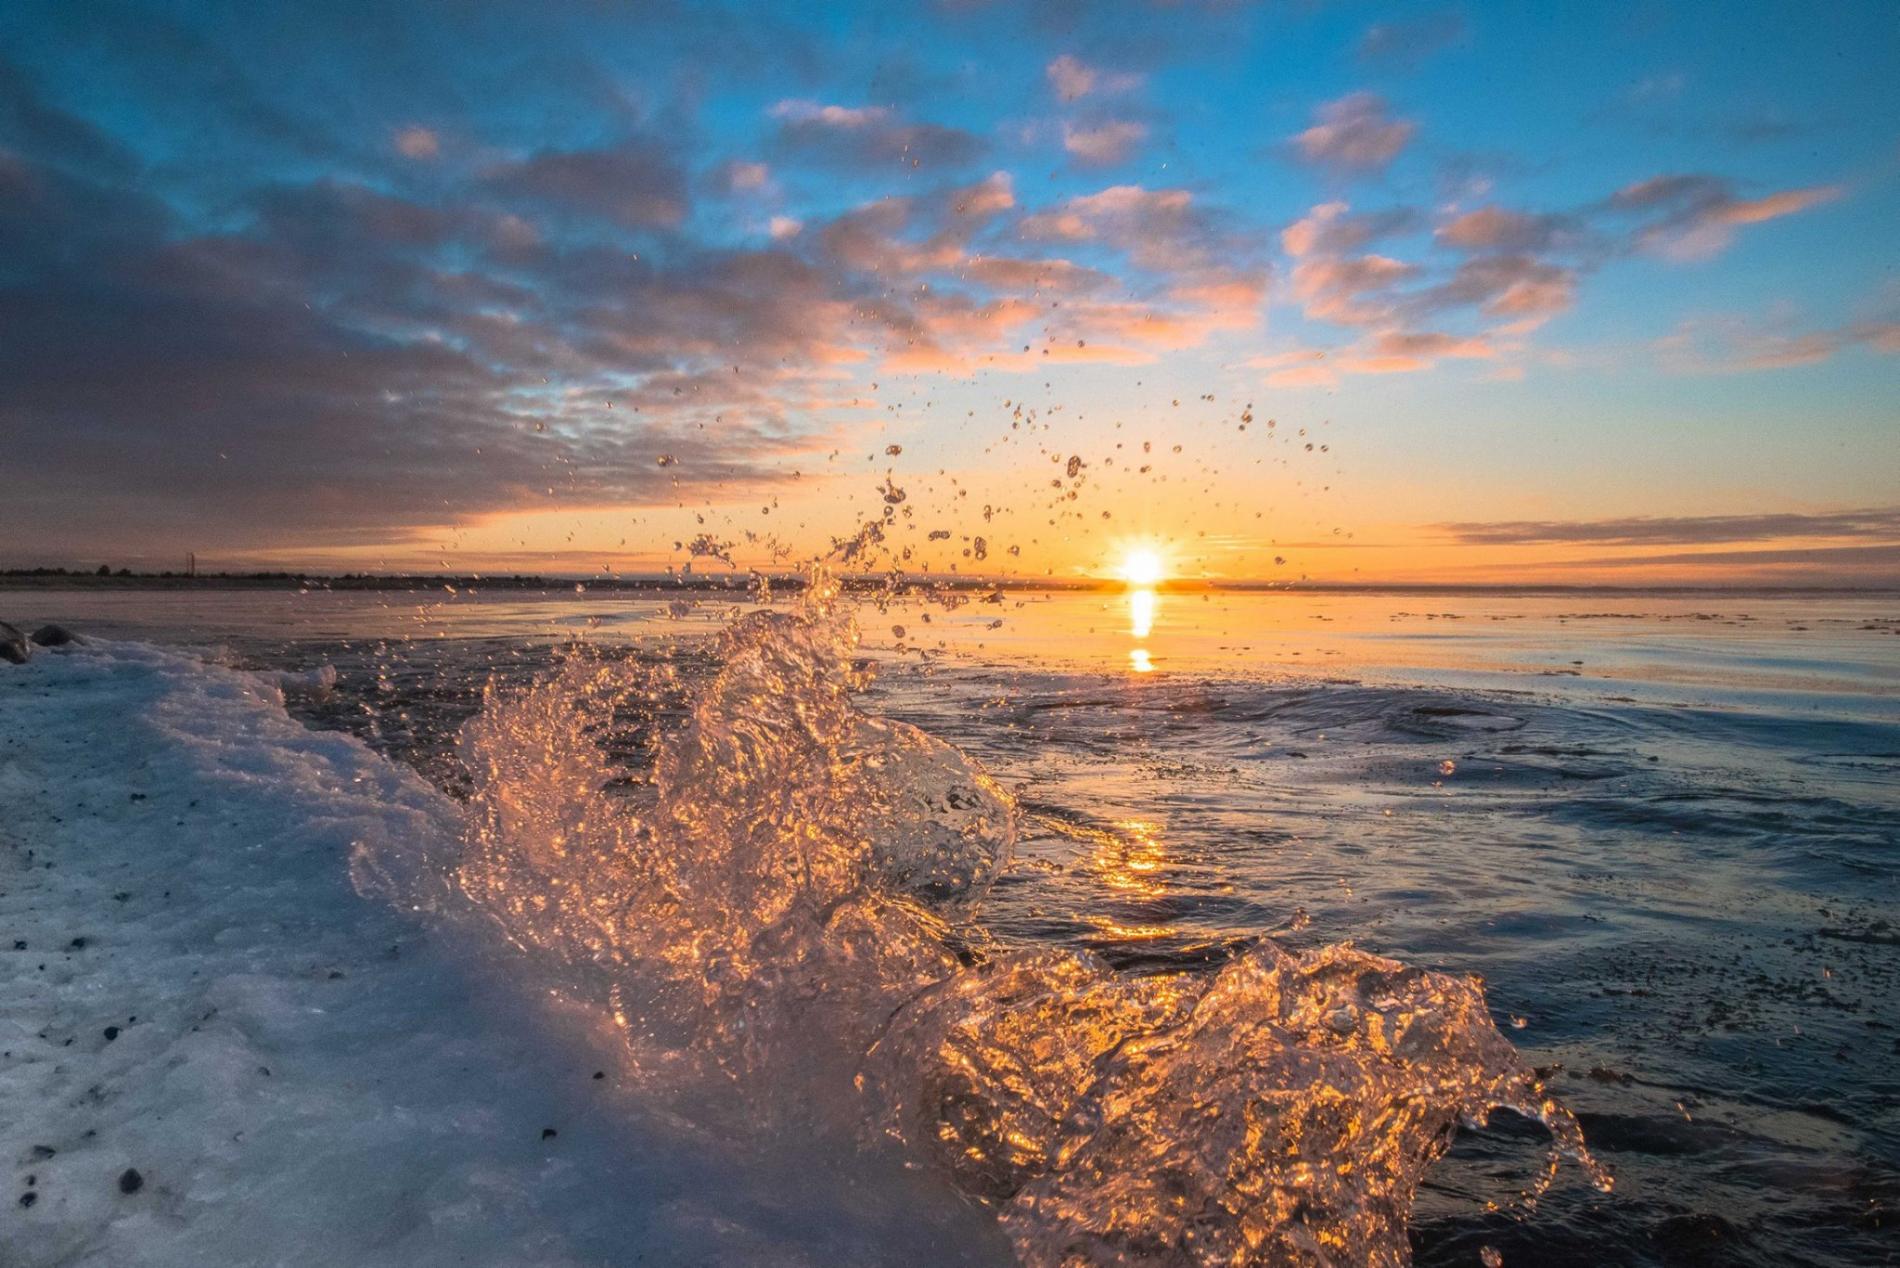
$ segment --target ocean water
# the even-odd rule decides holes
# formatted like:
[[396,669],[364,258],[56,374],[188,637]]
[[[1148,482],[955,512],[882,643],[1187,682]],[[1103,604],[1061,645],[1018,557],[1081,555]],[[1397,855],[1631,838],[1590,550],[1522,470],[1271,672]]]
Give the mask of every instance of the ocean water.
[[[1894,1262],[1900,1170],[1900,596],[1006,593],[853,608],[862,646],[799,626],[794,602],[749,642],[724,631],[748,603],[674,597],[51,591],[8,594],[9,618],[185,647],[218,663],[289,674],[288,707],[309,727],[348,732],[468,805],[478,825],[454,860],[389,848],[358,887],[424,908],[442,880],[583,1006],[632,1013],[676,1047],[779,1080],[813,1040],[765,1004],[792,997],[849,1051],[869,1047],[874,1126],[970,1200],[991,1203],[1021,1257],[1057,1263],[1087,1230],[1100,1263],[1131,1252],[1122,1217],[1175,1218],[1184,1196],[1120,1184],[1147,1164],[1250,1182],[1255,1211],[1290,1189],[1287,1149],[1424,1167],[1405,1235],[1385,1226],[1405,1204],[1334,1177],[1329,1215],[1340,1261],[1444,1263],[1855,1264]],[[1258,1034],[1216,1027],[1226,1000],[1292,999],[1328,955],[1358,1001],[1354,1024],[1266,1051]],[[1335,1131],[1302,1100],[1304,1138],[1274,1139],[1244,1109],[1263,1094],[1347,1087],[1374,1126]],[[796,879],[745,871],[800,822],[838,823],[869,808],[845,835],[873,844],[862,859],[797,852]],[[814,754],[780,745],[773,710],[789,700],[822,719],[830,790],[819,800],[778,804]],[[1524,1077],[1533,1068],[1616,1183],[1608,1193],[1572,1158],[1546,1184],[1549,1134]],[[1359,1038],[1400,1013],[1438,1018],[1403,1085]],[[832,896],[813,942],[761,951],[788,884]],[[1208,1256],[1282,1226],[1188,1219]],[[1086,1066],[1101,1090],[1024,1120]],[[917,1000],[892,1028],[840,1039],[889,1000]],[[910,903],[859,906],[863,870]],[[698,862],[642,897],[656,858]],[[736,755],[761,762],[750,787],[718,781]],[[1459,1131],[1446,1157],[1430,1158],[1450,1124],[1517,1103]],[[1207,1151],[1235,1121],[1253,1133],[1211,1163]],[[717,894],[716,915],[681,911],[678,892]],[[1107,1036],[1051,1056],[1048,1035]],[[691,1008],[667,974],[690,962]],[[1482,979],[1476,1015],[1456,984]]]

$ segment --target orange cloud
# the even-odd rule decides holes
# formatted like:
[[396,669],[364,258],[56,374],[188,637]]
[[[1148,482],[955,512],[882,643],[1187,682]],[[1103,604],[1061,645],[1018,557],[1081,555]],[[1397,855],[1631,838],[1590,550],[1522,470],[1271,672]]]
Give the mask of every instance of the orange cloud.
[[1704,261],[1722,253],[1733,242],[1736,229],[1793,215],[1843,198],[1847,190],[1840,185],[1817,186],[1781,191],[1756,199],[1735,198],[1727,182],[1709,176],[1673,175],[1653,178],[1621,189],[1609,201],[1611,208],[1642,213],[1661,213],[1661,219],[1638,233],[1638,243],[1655,253],[1680,262]]
[[1437,332],[1392,330],[1382,332],[1332,354],[1320,349],[1297,349],[1255,358],[1246,363],[1249,367],[1267,371],[1266,383],[1281,387],[1334,387],[1345,374],[1376,375],[1419,372],[1430,369],[1441,359],[1491,360],[1501,351],[1488,337],[1451,335]]
[[1841,198],[1845,192],[1844,186],[1833,185],[1784,191],[1758,199],[1735,202],[1716,209],[1709,216],[1715,222],[1728,225],[1756,224],[1800,212]]
[[1307,317],[1344,325],[1366,325],[1384,321],[1391,316],[1391,304],[1380,300],[1367,301],[1361,297],[1416,277],[1419,270],[1415,265],[1381,255],[1371,254],[1357,257],[1304,259],[1294,267],[1292,278],[1294,293],[1303,301]]

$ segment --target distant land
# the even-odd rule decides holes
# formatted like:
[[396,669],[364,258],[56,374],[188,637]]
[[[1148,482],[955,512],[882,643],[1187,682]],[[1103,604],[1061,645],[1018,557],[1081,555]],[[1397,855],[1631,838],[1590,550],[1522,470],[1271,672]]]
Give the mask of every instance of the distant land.
[[[261,590],[424,591],[453,589],[459,592],[578,590],[608,592],[740,591],[755,589],[762,577],[773,589],[801,590],[808,581],[803,573],[732,570],[616,574],[529,574],[327,573],[288,571],[146,573],[101,567],[95,570],[44,568],[0,570],[0,590],[60,589],[139,590]],[[1083,578],[1012,579],[971,575],[901,575],[841,572],[839,582],[853,591],[899,587],[967,589],[1090,589],[1122,584]]]
[[[290,571],[212,572],[137,572],[103,567],[91,570],[55,568],[0,569],[0,591],[60,589],[115,590],[300,590],[417,592],[448,590],[478,594],[485,591],[579,591],[591,593],[655,593],[754,590],[762,579],[774,590],[800,590],[807,578],[798,572],[688,571],[612,575],[538,574],[324,573]],[[1900,587],[1837,585],[1606,585],[1280,581],[1213,578],[1173,578],[1156,587],[1166,592],[1201,592],[1386,594],[1615,595],[1823,594],[1900,595]],[[839,572],[840,584],[852,592],[959,590],[1061,591],[1122,590],[1126,584],[1114,578],[994,576],[967,574],[902,574],[883,572]]]

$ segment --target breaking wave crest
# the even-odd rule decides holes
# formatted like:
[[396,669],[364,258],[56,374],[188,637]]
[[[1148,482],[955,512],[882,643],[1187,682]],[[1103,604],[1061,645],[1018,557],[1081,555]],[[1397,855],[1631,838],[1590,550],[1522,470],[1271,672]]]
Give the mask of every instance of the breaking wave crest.
[[1476,980],[1426,971],[1340,945],[1298,955],[1264,940],[1214,972],[1124,976],[1086,952],[1005,947],[982,933],[973,909],[1011,860],[1019,813],[1009,794],[962,752],[914,727],[858,710],[857,627],[826,584],[815,584],[797,612],[753,612],[724,632],[717,674],[697,692],[684,725],[660,739],[649,785],[635,781],[615,755],[636,743],[666,685],[651,666],[579,656],[530,689],[491,693],[461,739],[474,787],[463,853],[451,860],[360,859],[359,884],[432,906],[474,907],[517,945],[552,962],[563,987],[607,1007],[641,1052],[663,1051],[730,1091],[752,1117],[839,1107],[867,1145],[891,1145],[994,1210],[1024,1265],[1404,1265],[1410,1258],[1406,1227],[1418,1181],[1462,1125],[1502,1107],[1541,1121],[1552,1136],[1547,1166],[1523,1202],[1531,1205],[1568,1155],[1607,1189],[1573,1119],[1494,1026]]

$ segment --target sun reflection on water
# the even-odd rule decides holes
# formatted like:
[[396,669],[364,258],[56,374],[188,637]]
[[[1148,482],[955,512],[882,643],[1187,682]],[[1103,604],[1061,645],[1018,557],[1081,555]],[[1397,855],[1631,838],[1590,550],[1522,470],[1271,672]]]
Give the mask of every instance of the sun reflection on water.
[[1130,635],[1136,639],[1146,639],[1152,631],[1157,607],[1157,593],[1152,589],[1132,589],[1128,595]]
[[1160,875],[1170,860],[1160,837],[1161,825],[1148,820],[1128,819],[1115,823],[1117,831],[1101,834],[1094,866],[1105,883],[1113,889],[1153,895],[1163,892]]
[[[1138,644],[1148,639],[1153,630],[1159,603],[1157,588],[1166,576],[1166,567],[1160,552],[1150,547],[1139,547],[1129,551],[1122,562],[1120,573],[1127,585],[1129,634]],[[1130,670],[1137,675],[1154,672],[1152,657],[1147,648],[1138,645],[1129,651]]]

